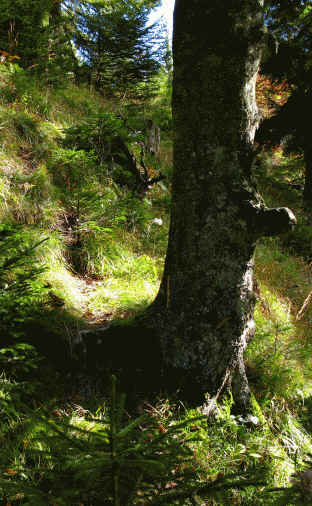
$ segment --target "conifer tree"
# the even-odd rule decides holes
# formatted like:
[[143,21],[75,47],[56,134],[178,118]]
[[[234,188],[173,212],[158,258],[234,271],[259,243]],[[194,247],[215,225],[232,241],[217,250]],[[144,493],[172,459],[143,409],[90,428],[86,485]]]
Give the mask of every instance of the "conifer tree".
[[96,88],[110,94],[118,92],[124,93],[133,90],[141,83],[148,83],[153,76],[157,73],[160,67],[161,50],[159,36],[151,26],[147,26],[148,18],[152,8],[159,2],[155,0],[147,0],[143,1],[135,0],[108,0],[88,1],[83,0],[79,2],[71,2],[76,22],[76,33],[74,37],[74,42],[84,62],[84,68],[88,75],[88,79],[94,84]]
[[20,58],[20,64],[24,67],[28,67],[36,62],[43,42],[46,23],[48,14],[52,6],[53,0],[43,0],[39,2],[36,0],[4,0],[1,4],[0,33],[0,49]]
[[1,13],[0,24],[0,50],[12,56],[19,57],[18,62],[21,67],[31,70],[40,74],[45,74],[48,78],[51,73],[55,73],[56,68],[62,69],[62,73],[71,71],[75,61],[71,41],[70,18],[62,7],[62,0],[16,0],[4,0]]

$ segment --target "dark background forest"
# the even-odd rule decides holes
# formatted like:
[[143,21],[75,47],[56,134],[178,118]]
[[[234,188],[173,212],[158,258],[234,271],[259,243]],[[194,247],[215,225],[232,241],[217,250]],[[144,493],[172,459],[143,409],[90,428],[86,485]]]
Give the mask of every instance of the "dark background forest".
[[[0,18],[0,481],[0,505],[140,505],[312,504],[312,370],[311,366],[312,150],[310,138],[312,58],[311,53],[312,1],[290,0],[265,0],[265,45],[256,84],[256,98],[261,120],[255,137],[252,167],[253,179],[268,208],[289,207],[297,217],[297,227],[278,236],[258,239],[255,254],[255,313],[256,331],[245,352],[244,361],[251,394],[247,411],[242,411],[230,389],[222,393],[212,414],[205,409],[212,397],[209,391],[199,403],[196,393],[185,399],[183,377],[173,391],[158,371],[158,354],[137,325],[157,295],[164,271],[172,200],[173,146],[176,133],[172,113],[173,60],[171,42],[163,23],[149,24],[150,13],[161,3],[157,0],[2,0]],[[119,339],[120,329],[126,329],[123,341]],[[235,0],[232,7],[244,4]],[[224,327],[225,319],[215,326]]]

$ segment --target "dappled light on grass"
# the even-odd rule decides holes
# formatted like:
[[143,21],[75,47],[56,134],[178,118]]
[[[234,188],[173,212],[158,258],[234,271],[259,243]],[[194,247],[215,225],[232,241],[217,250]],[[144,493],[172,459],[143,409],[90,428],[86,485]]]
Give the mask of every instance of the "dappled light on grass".
[[90,300],[88,307],[91,314],[93,313],[110,312],[116,317],[117,317],[125,313],[134,313],[145,308],[152,302],[157,293],[159,286],[159,281],[152,282],[139,279],[131,281],[120,279],[114,279],[112,278],[105,281],[97,288]]
[[312,308],[308,308],[304,320],[297,321],[296,316],[306,296],[310,292],[311,272],[307,265],[299,258],[283,253],[276,240],[265,240],[258,246],[256,254],[256,278],[258,282],[258,301],[255,314],[256,334],[247,350],[246,355],[250,370],[251,382],[255,382],[255,387],[267,395],[275,395],[280,398],[299,399],[309,395],[312,389],[312,368],[311,364],[312,336],[307,320],[311,314]]
[[[270,427],[271,420],[259,417],[261,424],[253,431],[241,421],[241,417],[231,415],[232,399],[225,398],[223,404],[218,406],[215,418],[210,421],[196,410],[186,409],[168,399],[161,399],[153,404],[146,402],[141,405],[139,416],[131,417],[124,409],[125,397],[113,391],[106,400],[101,402],[95,411],[76,402],[70,402],[63,406],[54,403],[33,411],[22,405],[18,408],[27,416],[21,419],[17,414],[18,386],[0,377],[0,393],[5,402],[2,409],[2,414],[19,435],[16,442],[6,440],[0,458],[0,498],[7,497],[13,501],[20,497],[40,505],[47,495],[57,504],[69,505],[79,500],[81,504],[93,503],[105,496],[108,504],[114,504],[114,497],[120,498],[120,504],[183,505],[192,504],[187,498],[200,498],[201,504],[209,504],[215,501],[219,504],[275,505],[275,497],[268,494],[263,487],[264,482],[270,486],[283,486],[294,469],[292,456],[295,449],[297,459],[312,446],[309,440],[286,413],[279,412],[280,428],[280,437],[276,438]],[[0,440],[10,431],[8,424],[0,428]],[[113,483],[118,484],[118,488],[111,487]]]

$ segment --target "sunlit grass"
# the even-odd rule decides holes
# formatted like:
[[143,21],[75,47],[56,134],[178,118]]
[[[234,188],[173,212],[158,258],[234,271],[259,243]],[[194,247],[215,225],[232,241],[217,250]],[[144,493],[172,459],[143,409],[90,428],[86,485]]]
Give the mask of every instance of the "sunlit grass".
[[252,382],[256,388],[257,394],[267,399],[273,396],[290,400],[310,395],[312,388],[312,367],[311,362],[312,340],[311,331],[305,321],[311,309],[307,307],[307,313],[300,322],[296,320],[296,316],[310,290],[311,275],[308,266],[299,258],[290,256],[282,251],[276,240],[265,240],[258,246],[256,256],[256,276],[260,292],[255,314],[257,328],[255,336],[247,348],[246,357]]
[[116,317],[126,312],[133,312],[147,306],[153,300],[157,293],[163,266],[163,258],[158,251],[158,256],[151,256],[145,253],[138,233],[121,232],[114,237],[114,241],[110,242],[109,238],[98,244],[97,250],[93,256],[90,251],[89,267],[97,271],[102,279],[96,290],[88,303],[89,311],[98,313],[101,309],[105,313],[112,312]]
[[102,282],[102,286],[99,286],[91,298],[88,305],[89,311],[97,313],[99,312],[111,313],[116,317],[131,313],[135,314],[139,310],[141,310],[149,305],[156,296],[159,285],[158,281],[151,282],[143,280],[137,279],[131,281],[127,280],[111,278]]

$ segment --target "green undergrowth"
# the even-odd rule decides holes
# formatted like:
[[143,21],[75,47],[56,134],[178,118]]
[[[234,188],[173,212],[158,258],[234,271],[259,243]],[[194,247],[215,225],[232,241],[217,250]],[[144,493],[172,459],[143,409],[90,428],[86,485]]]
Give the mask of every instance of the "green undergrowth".
[[[311,274],[310,267],[301,259],[284,252],[277,240],[269,239],[257,246],[256,261],[256,277],[258,284],[258,301],[255,316],[257,326],[256,335],[250,344],[247,353],[248,360],[252,359],[254,365],[262,371],[259,380],[265,382],[259,389],[269,397],[276,394],[290,400],[298,391],[300,395],[308,396],[312,386],[312,371],[311,364],[312,338],[310,326],[311,308],[309,303],[301,317],[298,314],[311,290]],[[258,374],[253,369],[252,374]]]
[[[139,128],[143,128],[147,112],[146,106],[134,103],[124,104],[105,99],[88,87],[78,86],[69,80],[55,86],[42,87],[30,73],[11,63],[0,65],[0,114],[1,118],[0,159],[0,221],[13,226],[22,226],[25,234],[30,234],[34,241],[39,237],[49,237],[46,247],[37,249],[37,261],[45,267],[45,279],[65,312],[80,317],[102,307],[104,313],[129,311],[150,301],[158,287],[167,240],[169,195],[167,182],[161,186],[155,185],[142,200],[114,180],[119,174],[109,161],[112,135],[120,135],[138,157],[137,142],[143,140]],[[148,161],[154,174],[161,170],[169,175],[171,160],[171,143],[169,134],[165,131],[159,157]],[[165,100],[164,105],[148,106],[148,117],[166,123],[165,117],[171,117]],[[97,279],[102,282],[92,293],[83,287],[83,279]]]
[[[13,504],[43,505],[106,504],[141,504],[190,505],[194,504],[221,505],[239,504],[243,505],[306,504],[307,496],[301,482],[290,484],[289,477],[305,469],[304,459],[311,450],[311,437],[302,427],[294,415],[282,404],[273,400],[264,410],[253,400],[253,415],[248,419],[231,413],[232,398],[223,399],[212,418],[168,400],[160,400],[153,404],[145,403],[140,408],[141,413],[130,418],[124,410],[124,397],[113,393],[93,411],[80,401],[63,403],[54,399],[43,408],[42,404],[31,410],[22,403],[27,393],[27,385],[19,385],[2,377],[0,381],[1,409],[2,423],[0,433],[2,448],[0,459],[0,499]],[[285,502],[286,495],[291,502]]]
[[[312,338],[310,322],[312,309],[310,299],[312,275],[309,259],[312,252],[311,234],[307,215],[304,211],[302,199],[302,191],[292,185],[293,181],[297,184],[303,182],[303,174],[304,168],[301,156],[287,156],[279,152],[272,157],[268,155],[261,162],[265,169],[260,176],[260,185],[268,205],[287,206],[296,214],[298,224],[293,231],[275,238],[263,239],[257,246],[255,258],[255,273],[258,286],[257,291],[258,300],[255,315],[257,327],[256,335],[247,349],[247,359],[250,366],[250,376],[258,387],[258,396],[269,398],[276,395],[290,403],[295,399],[299,402],[301,397],[303,404],[310,397],[312,387],[311,364]],[[270,188],[267,184],[271,181]]]

